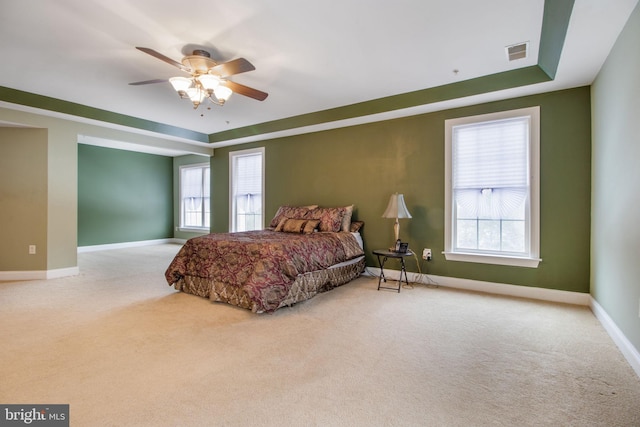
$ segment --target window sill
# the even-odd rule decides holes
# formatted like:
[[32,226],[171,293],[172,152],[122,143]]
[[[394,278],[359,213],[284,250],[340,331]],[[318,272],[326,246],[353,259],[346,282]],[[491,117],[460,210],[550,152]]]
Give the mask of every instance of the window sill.
[[541,259],[537,258],[514,257],[504,256],[489,255],[466,253],[461,253],[443,252],[447,261],[457,261],[478,263],[513,266],[533,268],[537,268]]
[[209,228],[193,228],[179,227],[177,231],[183,232],[196,233],[205,234],[209,234],[210,232]]

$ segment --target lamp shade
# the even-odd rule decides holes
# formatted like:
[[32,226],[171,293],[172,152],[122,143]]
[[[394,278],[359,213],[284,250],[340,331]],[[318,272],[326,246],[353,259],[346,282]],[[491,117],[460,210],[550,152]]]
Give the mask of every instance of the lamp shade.
[[382,216],[384,218],[412,218],[412,217],[407,208],[404,199],[403,194],[394,193],[391,197],[389,201],[388,205],[385,211]]

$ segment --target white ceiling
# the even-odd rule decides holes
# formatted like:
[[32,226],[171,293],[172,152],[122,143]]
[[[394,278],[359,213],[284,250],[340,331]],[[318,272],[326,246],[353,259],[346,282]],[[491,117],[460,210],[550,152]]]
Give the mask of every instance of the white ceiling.
[[[537,64],[544,0],[327,0],[311,2],[296,0],[238,0],[232,1],[192,0],[184,2],[161,0],[0,0],[0,86],[16,89],[209,134],[432,87]],[[341,122],[307,128],[313,130],[377,119],[395,117],[484,101],[591,84],[638,0],[576,0],[556,78],[550,82]],[[168,83],[131,87],[128,82],[184,75],[180,70],[135,49],[136,45],[151,48],[178,61],[195,47],[208,49],[219,63],[244,56],[257,70],[232,77],[234,81],[270,93],[264,102],[234,94],[224,107],[193,110],[189,101],[179,99]],[[529,58],[508,63],[504,46],[527,41],[531,44]],[[275,134],[280,135],[306,130],[299,129]]]

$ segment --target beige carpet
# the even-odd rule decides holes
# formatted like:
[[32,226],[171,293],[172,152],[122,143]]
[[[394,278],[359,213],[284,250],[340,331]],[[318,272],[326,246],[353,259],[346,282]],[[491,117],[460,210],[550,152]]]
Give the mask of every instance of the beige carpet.
[[0,283],[0,403],[70,403],[71,426],[566,426],[640,426],[640,381],[588,308],[503,297],[419,285],[401,292],[376,291],[377,280],[365,277],[306,302],[265,316],[173,291],[164,281],[163,273],[179,246],[157,246],[79,254],[80,276],[63,279]]

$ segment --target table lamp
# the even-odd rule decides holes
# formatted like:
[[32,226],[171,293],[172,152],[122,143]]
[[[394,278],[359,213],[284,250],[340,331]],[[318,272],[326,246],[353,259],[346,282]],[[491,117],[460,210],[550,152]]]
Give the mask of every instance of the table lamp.
[[385,211],[382,216],[384,218],[390,218],[395,219],[394,228],[395,237],[396,243],[399,238],[399,218],[412,218],[405,204],[403,194],[394,193],[391,197],[389,201],[388,205]]

